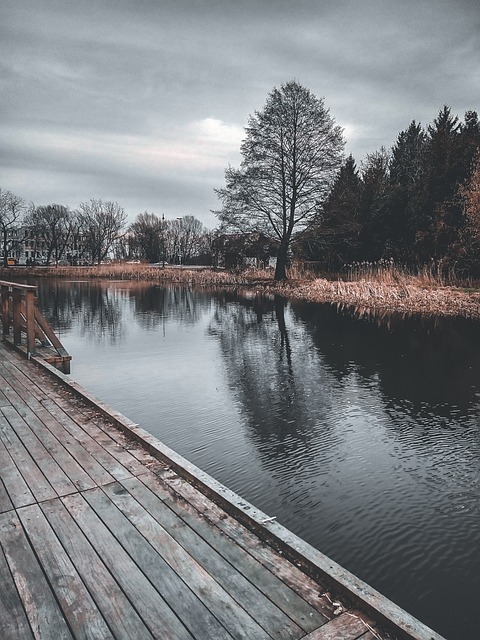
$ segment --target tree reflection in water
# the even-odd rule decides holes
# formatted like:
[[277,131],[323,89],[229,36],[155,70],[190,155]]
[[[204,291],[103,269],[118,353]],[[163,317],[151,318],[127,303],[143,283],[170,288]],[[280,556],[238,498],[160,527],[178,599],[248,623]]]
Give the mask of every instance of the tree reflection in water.
[[281,297],[258,294],[243,296],[236,293],[227,293],[216,297],[217,305],[208,331],[218,338],[231,388],[240,401],[239,406],[250,431],[250,437],[255,444],[262,458],[269,467],[273,465],[275,474],[291,474],[292,465],[302,464],[306,467],[315,460],[315,465],[321,461],[322,455],[309,447],[309,440],[319,420],[331,410],[330,395],[331,380],[322,367],[320,355],[312,351],[310,342],[299,326],[295,328],[295,350],[292,350],[288,325],[291,319],[286,320],[287,302]]
[[46,318],[55,329],[60,332],[65,332],[74,326],[78,327],[80,335],[87,335],[93,342],[102,343],[106,341],[114,344],[123,339],[125,332],[125,328],[122,316],[122,291],[115,287],[110,287],[101,282],[95,281],[74,281],[54,280],[54,281],[38,281],[38,293],[40,306],[45,310]]

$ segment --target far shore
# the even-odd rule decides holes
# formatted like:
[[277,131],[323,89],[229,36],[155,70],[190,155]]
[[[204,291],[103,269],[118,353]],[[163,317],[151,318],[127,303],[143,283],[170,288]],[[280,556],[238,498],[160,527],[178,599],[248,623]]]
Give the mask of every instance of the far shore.
[[273,281],[273,271],[252,269],[238,272],[233,272],[205,267],[162,267],[145,264],[112,263],[105,265],[82,267],[65,266],[53,267],[16,267],[0,268],[0,280],[7,281],[11,279],[17,281],[28,278],[55,277],[55,278],[121,280],[231,289],[247,288],[257,292],[283,296],[292,299],[329,303],[341,306],[355,307],[364,312],[398,312],[404,314],[417,314],[444,316],[454,316],[480,319],[480,289],[446,285],[431,277],[408,275],[392,268],[352,280],[320,277],[307,272],[300,273],[292,268],[289,281],[277,283]]

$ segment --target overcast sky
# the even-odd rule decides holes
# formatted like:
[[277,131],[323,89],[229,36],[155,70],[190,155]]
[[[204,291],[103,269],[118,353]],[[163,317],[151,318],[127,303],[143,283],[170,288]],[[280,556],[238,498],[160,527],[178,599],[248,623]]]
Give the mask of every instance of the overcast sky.
[[118,201],[132,221],[139,212],[147,211],[173,218],[191,213],[211,228],[217,223],[210,210],[219,207],[213,188],[223,186],[225,166],[240,164],[239,148],[249,114],[262,108],[271,89],[294,78],[324,100],[334,120],[345,129],[346,149],[360,163],[365,154],[393,144],[397,136],[414,119],[426,126],[446,103],[461,117],[468,109],[480,110],[480,1],[474,0],[0,0],[0,186],[38,205],[56,202],[74,208],[90,198]]

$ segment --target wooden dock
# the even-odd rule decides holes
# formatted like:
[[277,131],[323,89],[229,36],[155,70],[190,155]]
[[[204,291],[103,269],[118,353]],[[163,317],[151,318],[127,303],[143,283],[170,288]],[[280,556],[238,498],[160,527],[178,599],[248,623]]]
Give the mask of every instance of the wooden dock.
[[441,640],[440,636],[208,476],[48,365],[27,359],[0,342],[0,636],[3,640],[83,638],[88,639],[181,639],[224,640],[232,638],[259,640],[383,640],[392,639]]

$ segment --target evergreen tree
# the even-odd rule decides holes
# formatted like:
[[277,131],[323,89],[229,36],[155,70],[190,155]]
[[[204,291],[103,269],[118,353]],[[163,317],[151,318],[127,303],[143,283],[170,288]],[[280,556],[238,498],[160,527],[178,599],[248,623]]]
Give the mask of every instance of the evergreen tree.
[[415,203],[424,168],[427,135],[421,125],[414,120],[407,129],[401,132],[398,136],[395,144],[392,148],[390,166],[390,194],[388,208],[388,231],[391,256],[396,260],[411,262],[413,258],[413,247],[415,240],[416,223],[415,216]]
[[360,238],[362,258],[366,260],[374,261],[384,257],[388,236],[388,226],[389,172],[390,154],[383,146],[380,150],[367,155],[362,168],[362,190],[358,213],[361,226]]
[[360,224],[358,218],[358,213],[362,190],[362,182],[354,158],[351,154],[342,166],[325,203],[322,208],[322,213],[302,242],[304,253],[311,259],[318,260],[329,270],[337,270],[345,264],[357,258],[359,241]]
[[453,116],[449,107],[444,106],[432,124],[428,126],[428,136],[426,144],[425,161],[421,184],[416,205],[416,236],[415,249],[417,258],[421,263],[433,258],[439,259],[445,256],[448,247],[453,241],[452,231],[459,226],[459,210],[452,205],[459,179],[461,175],[459,158],[461,125],[457,116]]

